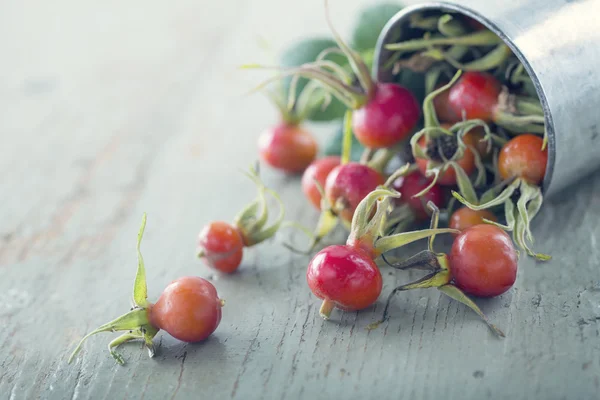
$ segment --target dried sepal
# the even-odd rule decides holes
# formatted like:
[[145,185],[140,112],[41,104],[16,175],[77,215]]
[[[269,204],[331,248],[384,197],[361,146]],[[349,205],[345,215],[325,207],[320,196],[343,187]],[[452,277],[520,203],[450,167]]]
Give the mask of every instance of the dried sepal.
[[468,202],[474,204],[478,202],[477,196],[472,184],[468,176],[464,170],[460,165],[455,162],[448,162],[449,166],[453,168],[455,172],[456,176],[457,184],[460,193],[467,203]]
[[[258,166],[254,166],[244,173],[257,187],[257,198],[237,214],[234,220],[234,224],[240,231],[244,239],[244,244],[249,247],[260,243],[274,236],[279,229],[285,217],[285,208],[281,199],[275,191],[265,186],[259,176]],[[269,220],[269,209],[267,201],[267,195],[271,197],[277,204],[279,211],[277,216],[271,225],[266,226]]]
[[[415,289],[436,288],[445,294],[465,305],[477,313],[492,331],[497,336],[504,337],[504,333],[489,321],[485,315],[476,304],[459,289],[452,284],[452,277],[451,268],[446,254],[442,253],[435,253],[433,250],[433,242],[435,237],[433,234],[428,244],[428,249],[419,253],[405,261],[395,264],[391,264],[384,258],[387,264],[395,268],[404,270],[409,269],[421,269],[430,270],[429,274],[413,282],[396,287],[388,296],[381,320],[369,325],[367,329],[373,329],[389,318],[389,307],[394,297],[398,292]],[[431,202],[431,207],[434,212],[434,216],[431,221],[430,230],[436,230],[438,225],[439,217],[439,210]]]
[[465,305],[475,312],[487,325],[494,334],[500,337],[505,337],[505,334],[498,328],[488,320],[488,319],[478,306],[468,297],[459,289],[456,286],[449,284],[438,287],[438,291],[439,290],[453,299],[456,300]]
[[458,37],[464,35],[467,31],[465,27],[461,22],[461,21],[455,18],[450,14],[445,14],[440,16],[437,22],[437,30],[443,35],[447,37]]
[[90,337],[98,333],[105,332],[130,331],[111,342],[108,347],[109,352],[116,362],[122,365],[125,363],[123,357],[115,351],[116,347],[125,342],[137,339],[143,339],[148,347],[153,349],[152,343],[152,339],[159,330],[153,327],[149,321],[147,309],[148,305],[147,298],[146,272],[140,248],[146,223],[146,214],[144,213],[138,234],[136,250],[137,249],[138,266],[134,283],[133,294],[133,298],[135,305],[130,311],[120,316],[109,322],[102,325],[85,335],[79,342],[74,350],[69,357],[68,362],[70,364],[81,349],[84,342]]
[[488,71],[497,68],[506,62],[508,58],[512,55],[512,52],[508,46],[503,43],[500,43],[492,50],[483,56],[467,63],[461,63],[456,59],[451,57],[448,53],[440,52],[446,62],[447,62],[455,68],[467,71]]

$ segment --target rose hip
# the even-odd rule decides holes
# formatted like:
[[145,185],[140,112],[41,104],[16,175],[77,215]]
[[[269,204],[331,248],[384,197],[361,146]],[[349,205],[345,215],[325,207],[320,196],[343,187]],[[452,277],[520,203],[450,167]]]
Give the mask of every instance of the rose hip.
[[548,157],[547,149],[542,150],[543,139],[537,136],[530,134],[521,134],[512,139],[501,149],[498,160],[498,167],[500,175],[503,179],[516,178],[520,178],[531,184],[538,185],[544,180]]
[[487,210],[478,210],[480,211],[472,210],[467,207],[461,207],[453,213],[450,219],[449,223],[449,227],[456,230],[463,231],[473,226],[485,223],[484,219],[495,222],[497,222],[496,216],[491,212]]
[[166,287],[156,303],[152,303],[147,300],[147,290],[145,264],[141,254],[140,247],[146,223],[146,214],[144,214],[138,236],[137,246],[138,264],[133,293],[134,307],[127,313],[106,324],[102,325],[83,337],[68,360],[69,364],[80,350],[84,342],[91,336],[101,332],[127,331],[122,335],[116,338],[108,346],[109,352],[116,362],[122,365],[125,363],[124,358],[114,349],[123,343],[133,340],[143,340],[151,358],[154,356],[154,350],[153,339],[160,330],[164,330],[176,339],[190,343],[203,341],[216,330],[221,320],[224,301],[220,299],[213,284],[201,277],[187,276],[175,280]]
[[[382,279],[381,274],[374,260],[384,253],[420,239],[426,238],[438,233],[451,233],[456,231],[448,229],[429,229],[411,232],[404,232],[383,237],[379,236],[389,208],[391,199],[399,197],[400,193],[385,187],[380,187],[365,195],[356,208],[349,235],[345,245],[328,246],[316,254],[309,263],[306,276],[309,287],[315,296],[323,300],[319,314],[327,320],[334,307],[347,311],[361,310],[370,306],[376,301],[382,291]],[[396,179],[395,174],[388,180],[392,181]],[[402,168],[397,175],[404,175]]]
[[317,153],[317,143],[311,134],[307,131],[294,124],[282,123],[264,131],[260,136],[258,143],[260,158],[266,163],[272,167],[293,174],[304,171],[315,158]]
[[373,93],[365,105],[355,110],[352,121],[353,129],[357,139],[363,146],[371,148],[379,148],[390,147],[407,137],[416,125],[420,117],[420,109],[417,100],[409,90],[397,84],[389,83],[375,83]]
[[[252,247],[274,236],[283,222],[285,212],[281,201],[277,193],[265,186],[259,178],[257,169],[252,169],[247,175],[258,187],[258,198],[239,213],[232,224],[221,221],[211,222],[202,229],[198,237],[197,248],[197,255],[210,267],[224,273],[234,273],[238,268],[242,260],[244,247]],[[278,217],[271,225],[267,226],[269,214],[266,198],[267,193],[278,203],[280,209]]]
[[492,297],[500,295],[512,287],[516,279],[517,269],[517,255],[511,239],[505,231],[493,225],[481,224],[470,227],[459,235],[455,240],[448,258],[450,271],[455,284],[465,292],[481,297]]
[[325,186],[325,195],[339,217],[349,222],[351,221],[355,210],[359,203],[371,192],[378,186],[383,184],[384,180],[381,174],[368,166],[355,162],[351,162],[346,164],[338,166],[331,171],[327,178]]
[[244,240],[238,228],[228,223],[220,221],[216,221],[208,224],[202,230],[199,235],[199,247],[203,249],[203,252],[206,263],[211,267],[226,273],[230,273],[236,270],[240,264],[243,254]]
[[354,311],[363,309],[373,304],[380,295],[382,288],[382,279],[380,271],[370,255],[362,250],[348,246],[337,245],[327,247],[316,254],[309,264],[306,277],[311,291],[319,298],[324,300],[321,310],[321,314],[324,318],[328,318],[334,306],[345,311]]
[[400,204],[403,203],[408,204],[414,213],[417,220],[425,220],[429,218],[429,214],[426,207],[427,203],[430,201],[438,207],[442,207],[445,197],[443,189],[437,185],[432,186],[422,197],[413,197],[422,191],[430,185],[432,180],[423,176],[418,170],[405,176],[399,177],[393,182],[392,187],[402,195],[396,202]]
[[312,205],[317,209],[321,211],[321,192],[317,185],[318,183],[324,191],[326,180],[330,172],[335,168],[340,165],[341,159],[337,156],[328,156],[314,161],[305,171],[302,177],[301,185],[303,192]]

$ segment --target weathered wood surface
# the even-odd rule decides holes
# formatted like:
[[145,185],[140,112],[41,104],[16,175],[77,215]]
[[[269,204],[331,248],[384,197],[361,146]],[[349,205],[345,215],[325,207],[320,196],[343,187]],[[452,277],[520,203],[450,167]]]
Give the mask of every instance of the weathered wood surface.
[[[254,195],[252,185],[237,171],[254,160],[256,136],[276,117],[265,98],[241,96],[259,76],[235,70],[242,62],[270,60],[258,53],[257,36],[270,37],[274,50],[293,39],[312,33],[327,33],[320,2],[241,1],[107,1],[99,3],[59,0],[52,2],[3,2],[0,6],[0,135],[1,139],[0,277],[0,399],[128,398],[289,399],[299,398],[594,399],[600,391],[600,228],[600,178],[591,178],[545,206],[534,225],[539,251],[552,253],[555,259],[543,265],[522,259],[516,287],[505,296],[481,303],[490,318],[506,331],[507,338],[497,341],[472,312],[432,291],[417,291],[397,296],[390,321],[370,333],[364,328],[380,316],[382,303],[362,313],[334,314],[334,321],[324,322],[317,315],[318,303],[305,284],[306,258],[286,252],[274,241],[247,252],[239,274],[218,278],[193,258],[197,230],[210,219],[228,219]],[[147,264],[150,297],[155,298],[173,278],[190,273],[212,278],[227,303],[221,325],[205,344],[185,345],[160,332],[157,358],[149,359],[136,343],[122,347],[128,364],[120,368],[105,350],[111,334],[91,338],[73,365],[66,365],[66,358],[81,335],[128,309],[135,266],[135,236],[143,211],[148,211],[147,233],[142,248]],[[285,179],[265,170],[265,179],[281,193],[292,217],[310,225],[317,214],[304,205],[296,179]],[[367,2],[346,0],[332,3],[336,25],[345,33],[357,7]],[[396,284],[415,277],[385,270],[384,296]],[[317,132],[327,133],[331,127],[317,127]]]

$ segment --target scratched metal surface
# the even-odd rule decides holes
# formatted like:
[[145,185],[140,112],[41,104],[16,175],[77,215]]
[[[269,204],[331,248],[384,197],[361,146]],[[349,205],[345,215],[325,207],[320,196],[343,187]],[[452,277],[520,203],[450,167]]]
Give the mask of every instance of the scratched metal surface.
[[[356,398],[593,399],[600,389],[600,228],[600,178],[591,178],[546,205],[534,225],[539,251],[552,253],[555,258],[544,266],[522,259],[516,287],[506,295],[479,304],[508,335],[504,340],[495,340],[471,312],[431,290],[406,293],[395,300],[390,321],[370,333],[364,328],[380,316],[382,304],[360,313],[334,314],[334,321],[324,322],[317,316],[317,303],[304,282],[306,258],[286,252],[274,241],[247,252],[239,273],[228,277],[215,276],[193,258],[195,237],[202,224],[212,219],[228,219],[254,195],[252,185],[237,171],[253,161],[256,136],[277,117],[265,98],[240,96],[259,76],[235,70],[239,63],[270,60],[253,38],[268,35],[275,50],[291,40],[311,33],[326,33],[320,1],[290,3],[273,0],[217,2],[106,1],[94,6],[71,0],[48,2],[3,2],[0,6],[0,136],[2,141],[0,163],[0,399],[98,399],[231,398],[235,399]],[[185,345],[160,332],[157,358],[149,359],[136,343],[123,347],[128,365],[118,367],[106,351],[111,333],[91,338],[73,365],[65,364],[69,353],[82,334],[127,310],[135,267],[135,235],[143,212],[148,211],[148,226],[142,249],[147,263],[150,298],[155,298],[173,278],[191,273],[211,278],[227,302],[221,326],[205,344]],[[317,214],[303,203],[296,179],[284,179],[266,170],[264,179],[281,193],[291,217],[310,225]],[[366,1],[332,1],[336,25],[346,33],[354,10]],[[385,270],[384,296],[396,284],[416,277]],[[333,127],[314,127],[319,135],[326,135]]]

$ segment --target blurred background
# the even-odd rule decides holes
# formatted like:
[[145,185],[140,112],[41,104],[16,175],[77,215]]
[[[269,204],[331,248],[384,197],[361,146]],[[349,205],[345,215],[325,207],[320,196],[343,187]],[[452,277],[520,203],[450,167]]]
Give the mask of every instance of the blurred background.
[[[270,0],[213,2],[199,1],[109,1],[97,4],[63,0],[52,2],[1,2],[0,7],[0,135],[2,139],[0,167],[4,173],[0,193],[2,205],[0,233],[5,239],[0,254],[0,264],[8,265],[40,256],[53,263],[49,253],[70,260],[90,258],[107,251],[127,223],[126,249],[143,210],[149,213],[149,226],[160,227],[165,235],[189,238],[189,243],[163,243],[164,252],[153,256],[175,265],[188,263],[195,236],[207,217],[227,220],[253,197],[253,185],[239,173],[257,159],[256,142],[260,132],[278,122],[278,112],[262,93],[246,94],[273,71],[240,70],[242,63],[276,64],[281,51],[298,40],[315,36],[332,37],[325,20],[324,1],[286,2]],[[370,3],[360,0],[332,1],[330,7],[333,22],[346,41],[359,12]],[[339,123],[308,124],[321,143],[338,130]],[[265,169],[265,177],[281,190],[285,178]],[[305,212],[311,224],[316,213],[306,208]],[[296,185],[288,195],[292,198],[300,192]],[[149,227],[148,240],[154,235]]]
[[[314,35],[330,35],[325,19],[323,1],[285,2],[272,0],[211,2],[205,1],[110,1],[94,4],[70,0],[60,0],[52,2],[32,1],[0,3],[0,101],[1,169],[10,175],[3,179],[1,192],[3,208],[1,232],[25,236],[37,227],[22,224],[26,212],[33,224],[52,224],[43,215],[51,214],[55,203],[67,203],[80,194],[84,198],[85,218],[79,208],[71,210],[68,218],[80,219],[81,225],[64,224],[65,233],[80,234],[107,218],[119,218],[120,191],[125,187],[150,187],[156,202],[141,201],[156,223],[166,223],[171,209],[181,209],[192,195],[199,206],[215,209],[215,217],[225,218],[248,199],[235,199],[225,208],[222,199],[234,197],[234,186],[247,184],[237,169],[245,168],[256,159],[256,140],[263,129],[277,122],[277,111],[262,94],[245,94],[271,72],[239,70],[241,64],[257,62],[272,65],[283,48],[296,40]],[[361,0],[334,1],[329,4],[336,28],[346,37],[359,9],[369,3]],[[335,128],[329,124],[319,124],[312,127],[320,140]],[[222,184],[222,176],[231,176],[232,188]],[[8,250],[19,252],[14,243]]]

